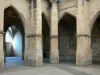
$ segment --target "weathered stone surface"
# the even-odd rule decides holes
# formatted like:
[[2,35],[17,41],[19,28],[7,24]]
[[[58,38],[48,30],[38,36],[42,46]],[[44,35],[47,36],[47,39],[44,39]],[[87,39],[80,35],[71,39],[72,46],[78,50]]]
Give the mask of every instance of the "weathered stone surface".
[[[4,67],[4,63],[3,46],[3,35],[1,32],[5,31],[4,30],[4,9],[10,6],[14,7],[19,13],[21,19],[23,23],[23,25],[25,32],[25,55],[24,53],[25,59],[25,63],[32,66],[38,66],[43,65],[42,42],[42,19],[41,14],[44,13],[46,14],[50,28],[51,32],[50,52],[50,62],[53,63],[59,63],[59,56],[58,43],[59,45],[58,38],[58,26],[59,20],[61,20],[63,16],[67,13],[75,17],[76,17],[77,23],[76,27],[77,35],[77,50],[75,50],[76,52],[76,63],[78,65],[90,65],[92,62],[92,51],[93,51],[93,56],[98,56],[99,52],[100,54],[99,47],[99,43],[95,42],[93,43],[92,48],[93,50],[91,50],[90,46],[91,42],[91,34],[93,25],[97,18],[100,14],[100,0],[62,0],[57,4],[55,1],[51,3],[47,3],[50,1],[42,0],[5,0],[1,0],[0,3],[0,67]],[[66,39],[65,41],[70,41],[70,43],[69,44],[66,42],[68,44],[66,44],[68,48],[72,53],[72,48],[68,47],[68,45],[72,42],[67,36],[61,36],[62,39]],[[67,58],[71,58],[66,55],[65,55],[67,60]],[[64,53],[66,49],[65,48],[61,51],[64,51]],[[33,3],[29,3],[29,1],[33,1]],[[34,36],[32,35],[29,34],[34,34]],[[74,51],[73,55],[75,54],[75,52]],[[74,55],[72,58],[74,57],[75,57]],[[29,35],[28,37],[26,36]]]
[[51,40],[50,45],[50,63],[55,63],[53,64],[58,63],[59,63],[59,58],[58,45],[58,10],[57,3],[55,2],[53,2],[51,8],[51,30],[50,35],[51,37],[50,42]]
[[78,65],[82,65],[86,66],[87,65],[91,65],[92,63],[92,51],[90,47],[90,38],[88,37],[77,37],[77,46],[76,59],[76,64]]
[[3,68],[4,66],[4,57],[3,44],[3,34],[0,34],[0,68]]
[[90,34],[89,30],[90,32],[89,25],[89,7],[90,9],[89,2],[86,0],[78,0],[78,4],[77,2],[78,6],[77,11],[77,44],[76,59],[76,64],[79,65],[91,65],[92,61],[92,51],[90,47],[90,43],[91,39]]

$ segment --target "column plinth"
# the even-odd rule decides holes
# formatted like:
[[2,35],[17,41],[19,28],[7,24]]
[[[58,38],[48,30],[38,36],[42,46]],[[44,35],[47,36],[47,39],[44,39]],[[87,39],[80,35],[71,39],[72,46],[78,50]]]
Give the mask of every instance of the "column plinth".
[[80,65],[87,66],[92,64],[92,49],[91,51],[90,45],[91,37],[88,35],[77,35],[77,46],[76,59],[76,65]]

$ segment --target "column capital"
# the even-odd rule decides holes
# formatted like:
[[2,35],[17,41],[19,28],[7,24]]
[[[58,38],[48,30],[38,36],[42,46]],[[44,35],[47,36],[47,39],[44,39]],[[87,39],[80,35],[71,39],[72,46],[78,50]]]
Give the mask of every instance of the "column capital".
[[27,37],[42,37],[44,35],[40,34],[28,34]]
[[58,38],[60,36],[56,35],[51,35],[50,38]]
[[80,37],[89,37],[90,39],[91,36],[87,34],[78,34],[75,36]]
[[0,31],[0,35],[2,34],[6,34],[5,33],[4,31]]
[[50,4],[51,6],[56,3],[58,6],[58,0],[50,0]]

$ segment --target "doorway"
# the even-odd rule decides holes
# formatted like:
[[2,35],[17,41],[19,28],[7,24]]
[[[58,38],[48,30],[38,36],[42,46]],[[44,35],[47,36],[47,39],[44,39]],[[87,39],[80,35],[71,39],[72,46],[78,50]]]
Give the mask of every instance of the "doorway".
[[14,7],[11,6],[7,8],[4,10],[4,29],[5,33],[4,38],[4,52],[5,58],[4,56],[5,62],[5,66],[14,66],[23,65],[24,55],[24,43],[25,45],[24,36],[24,31],[23,24],[19,15],[19,14]]

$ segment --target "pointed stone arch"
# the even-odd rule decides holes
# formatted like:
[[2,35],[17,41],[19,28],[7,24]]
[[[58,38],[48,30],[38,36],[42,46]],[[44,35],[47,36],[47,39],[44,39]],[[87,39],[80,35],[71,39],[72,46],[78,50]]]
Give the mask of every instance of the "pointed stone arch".
[[64,12],[61,17],[60,17],[58,22],[60,22],[60,21],[65,15],[69,15],[75,18],[76,18],[76,16],[68,12]]
[[48,16],[43,12],[42,13],[42,17],[44,17],[47,22],[50,28],[50,20]]
[[93,26],[97,19],[100,15],[100,9],[95,15],[90,22],[89,26],[90,24],[90,34],[91,34]]
[[25,30],[26,24],[27,24],[25,19],[22,13],[13,5],[8,5],[8,6],[4,8],[4,10],[8,8],[11,8],[15,13],[16,11],[16,13],[19,17],[23,25],[22,24],[24,32],[26,32],[26,28]]
[[[3,29],[4,27],[4,32],[6,32],[9,27],[13,25],[12,24],[17,28],[19,28],[17,29],[21,32],[22,38],[22,58],[24,61],[25,51],[25,32],[26,22],[23,15],[22,15],[20,11],[19,13],[19,11],[15,6],[11,5],[7,7],[4,9],[4,24]],[[4,43],[5,42],[5,39],[4,39]],[[4,47],[4,51],[5,49],[6,48]],[[4,44],[4,46],[6,45],[5,44],[5,43]],[[4,34],[4,36],[5,36],[5,35]]]
[[59,22],[58,27],[59,42],[59,54],[60,62],[74,62],[75,64],[76,60],[76,18],[70,14],[68,13],[64,13],[62,17]]
[[99,51],[100,47],[99,48],[100,44],[100,37],[99,39],[100,35],[100,9],[95,15],[91,21],[90,26],[91,42],[92,56],[92,63],[95,64],[99,64],[100,62],[99,58],[100,60],[100,49]]

